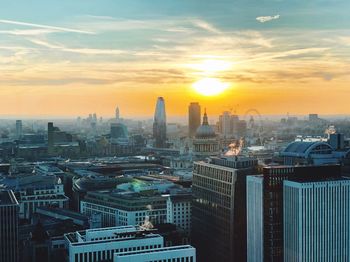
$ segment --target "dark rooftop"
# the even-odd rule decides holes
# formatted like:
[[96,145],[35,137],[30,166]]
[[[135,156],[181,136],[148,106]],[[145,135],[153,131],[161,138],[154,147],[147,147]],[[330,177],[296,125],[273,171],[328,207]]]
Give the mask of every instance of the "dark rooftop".
[[17,200],[12,191],[13,190],[3,190],[5,191],[0,191],[0,206],[5,205],[18,205],[18,204]]

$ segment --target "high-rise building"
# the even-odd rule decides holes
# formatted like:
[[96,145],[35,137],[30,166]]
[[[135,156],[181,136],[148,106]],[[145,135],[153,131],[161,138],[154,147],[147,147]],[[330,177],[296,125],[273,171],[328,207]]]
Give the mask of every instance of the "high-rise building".
[[155,140],[155,147],[162,148],[166,147],[166,115],[164,98],[162,97],[158,97],[155,111],[153,127],[153,137]]
[[189,131],[189,136],[192,137],[195,135],[196,131],[200,125],[201,123],[201,108],[198,102],[193,102],[189,105],[188,114],[189,118],[188,121]]
[[225,111],[221,116],[220,114],[219,121],[219,130],[221,134],[225,137],[229,137],[230,136],[233,134],[233,128],[231,116],[231,113],[227,111]]
[[120,111],[118,106],[115,111],[115,117],[118,122],[120,119]]
[[192,209],[192,240],[197,252],[197,256],[200,261],[213,262],[246,261],[246,177],[255,174],[258,162],[255,158],[240,156],[232,157],[211,157],[208,162],[200,161],[194,162],[192,187],[194,199]]
[[49,122],[48,125],[48,153],[51,154],[54,152],[54,133],[55,129],[53,123],[54,122]]
[[[336,165],[327,165],[323,166],[278,166],[264,167],[261,175],[247,177],[247,262],[262,262],[267,261],[276,262],[283,261],[283,237],[284,239],[283,223],[284,219],[283,214],[283,185],[284,181],[295,178],[305,181],[311,179],[323,179],[333,177],[340,177],[341,173],[340,166]],[[308,260],[311,261],[319,261],[317,260]]]
[[284,235],[284,262],[290,262],[317,261],[319,262],[332,261],[350,261],[350,180],[342,178],[335,179],[317,180],[306,182],[299,180],[285,181],[283,192]]
[[16,138],[18,139],[22,138],[23,134],[22,129],[22,120],[16,120]]
[[19,206],[15,196],[11,190],[6,191],[0,191],[0,261],[5,262],[17,262],[19,257],[18,242],[18,223],[19,217],[18,213],[19,211]]

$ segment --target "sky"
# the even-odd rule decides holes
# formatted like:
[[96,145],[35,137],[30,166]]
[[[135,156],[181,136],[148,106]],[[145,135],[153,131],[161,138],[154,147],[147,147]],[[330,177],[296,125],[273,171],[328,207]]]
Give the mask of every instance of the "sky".
[[[0,116],[83,116],[94,112],[103,116],[112,116],[117,105],[123,117],[153,116],[157,96],[164,96],[168,115],[187,115],[188,103],[196,101],[206,108],[209,115],[216,115],[225,110],[242,114],[253,107],[263,114],[305,114],[309,113],[330,114],[349,114],[350,81],[350,0],[287,0],[241,0],[131,0],[49,0],[0,0]],[[210,88],[218,83],[225,87],[222,93],[210,96],[199,93],[196,87],[204,82]]]

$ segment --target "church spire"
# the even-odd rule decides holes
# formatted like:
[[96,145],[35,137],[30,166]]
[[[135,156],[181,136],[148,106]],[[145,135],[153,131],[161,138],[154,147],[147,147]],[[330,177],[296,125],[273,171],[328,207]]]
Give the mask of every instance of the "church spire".
[[206,111],[206,107],[204,110],[203,121],[202,125],[209,125],[208,120],[207,114]]

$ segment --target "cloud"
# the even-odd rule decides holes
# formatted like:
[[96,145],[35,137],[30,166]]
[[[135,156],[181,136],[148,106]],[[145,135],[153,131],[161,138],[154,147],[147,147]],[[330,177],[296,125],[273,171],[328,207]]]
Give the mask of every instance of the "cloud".
[[0,19],[0,23],[7,24],[17,25],[24,26],[33,27],[37,28],[48,29],[53,30],[59,32],[68,32],[84,34],[96,34],[93,32],[69,28],[63,27],[59,27],[46,25],[30,23],[17,21],[11,20],[6,20]]
[[262,23],[268,22],[274,20],[279,19],[280,17],[279,13],[278,15],[270,16],[262,16],[256,17],[256,20]]
[[17,30],[0,30],[0,34],[4,34],[20,36],[34,36],[47,34],[55,32],[57,32],[56,30],[46,29],[33,29],[23,30],[19,30],[15,29]]
[[30,41],[35,44],[46,47],[52,49],[56,49],[62,51],[76,53],[90,55],[118,55],[126,53],[126,51],[115,49],[105,49],[85,48],[70,48],[62,45],[52,44],[48,42],[36,39],[31,39]]
[[192,23],[197,27],[203,29],[212,33],[217,33],[217,34],[221,33],[221,31],[211,24],[208,23],[208,22],[201,20],[192,20]]

